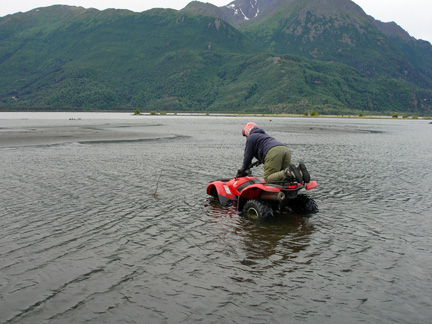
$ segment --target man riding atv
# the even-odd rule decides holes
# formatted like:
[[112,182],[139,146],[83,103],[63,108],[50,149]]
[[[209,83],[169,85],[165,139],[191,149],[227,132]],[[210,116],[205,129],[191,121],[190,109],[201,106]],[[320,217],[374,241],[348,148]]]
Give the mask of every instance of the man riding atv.
[[238,170],[237,177],[241,177],[246,175],[246,172],[250,167],[253,158],[257,159],[259,163],[264,163],[264,178],[265,182],[278,181],[285,179],[293,179],[299,182],[309,182],[310,176],[304,164],[300,164],[298,168],[291,164],[291,153],[287,146],[267,134],[256,124],[252,122],[248,122],[243,128],[242,134],[247,137],[242,167]]
[[[207,193],[218,200],[220,204],[226,205],[232,202],[236,203],[238,211],[244,213],[248,218],[256,220],[271,220],[277,215],[284,211],[307,215],[318,212],[318,208],[314,200],[305,194],[299,192],[304,189],[308,190],[315,189],[317,184],[310,176],[304,164],[300,163],[298,168],[291,164],[291,154],[287,146],[268,135],[254,123],[247,123],[243,129],[243,135],[247,137],[242,168],[238,170],[237,177],[230,179],[223,179],[212,181],[207,187]],[[264,180],[251,175],[250,168],[264,162]],[[257,163],[250,164],[253,158],[258,159]]]

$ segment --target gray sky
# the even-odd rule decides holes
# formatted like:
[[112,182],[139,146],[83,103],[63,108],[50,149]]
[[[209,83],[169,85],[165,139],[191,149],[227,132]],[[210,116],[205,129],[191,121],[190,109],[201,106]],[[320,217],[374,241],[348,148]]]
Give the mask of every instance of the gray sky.
[[[386,22],[394,21],[407,31],[410,35],[418,39],[423,39],[432,43],[432,0],[352,0],[356,3],[368,14],[379,20]],[[35,8],[48,6],[56,4],[64,4],[68,5],[81,6],[85,8],[94,8],[102,10],[108,8],[128,9],[134,11],[139,12],[154,8],[167,8],[180,9],[186,6],[192,0],[1,0],[0,9],[0,17],[21,11],[24,12]],[[227,5],[231,0],[205,0],[201,2],[209,2],[217,6]]]

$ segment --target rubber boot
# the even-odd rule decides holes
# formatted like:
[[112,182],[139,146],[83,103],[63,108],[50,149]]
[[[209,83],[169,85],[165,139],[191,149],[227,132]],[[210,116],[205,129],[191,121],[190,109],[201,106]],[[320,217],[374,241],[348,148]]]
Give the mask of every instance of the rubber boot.
[[292,164],[287,168],[284,171],[287,178],[291,178],[295,180],[300,183],[304,182],[301,174],[299,170]]
[[310,176],[310,175],[305,165],[306,164],[300,163],[298,167],[298,170],[299,168],[302,175],[303,179],[305,183],[309,183],[311,179]]

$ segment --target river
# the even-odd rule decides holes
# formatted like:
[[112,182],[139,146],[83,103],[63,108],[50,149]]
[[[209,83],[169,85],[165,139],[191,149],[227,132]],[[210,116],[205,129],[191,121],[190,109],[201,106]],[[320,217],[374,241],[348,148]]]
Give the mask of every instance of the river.
[[[0,113],[0,323],[360,323],[429,323],[432,317],[432,126],[426,120],[386,119],[193,116],[133,116],[129,114],[51,113]],[[289,146],[293,162],[304,161],[319,187],[308,193],[318,204],[319,212],[307,217],[285,215],[271,223],[256,223],[240,217],[233,206],[223,207],[210,200],[206,193],[208,182],[233,176],[241,165],[245,140],[241,135],[242,126],[249,121],[255,122],[268,133]],[[262,166],[253,171],[255,175],[263,177]]]

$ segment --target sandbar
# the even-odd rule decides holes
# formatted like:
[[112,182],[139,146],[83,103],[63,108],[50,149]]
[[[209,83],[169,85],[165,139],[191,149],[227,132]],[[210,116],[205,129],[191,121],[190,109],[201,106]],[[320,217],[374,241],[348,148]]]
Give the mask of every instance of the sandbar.
[[166,134],[160,134],[156,132],[150,132],[142,127],[130,127],[130,125],[100,125],[92,126],[87,125],[83,126],[55,126],[12,128],[0,128],[0,147],[30,146],[39,145],[49,145],[79,142],[77,143],[96,142],[132,141],[166,138],[172,138],[177,136]]

